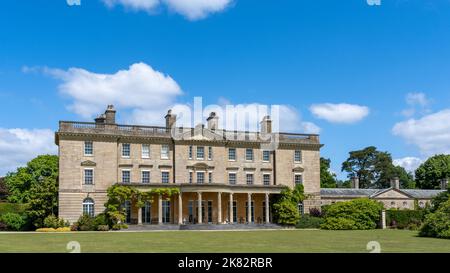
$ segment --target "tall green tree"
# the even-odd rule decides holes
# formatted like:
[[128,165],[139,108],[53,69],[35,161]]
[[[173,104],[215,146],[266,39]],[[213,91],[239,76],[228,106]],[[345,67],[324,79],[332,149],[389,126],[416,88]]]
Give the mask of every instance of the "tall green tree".
[[320,161],[320,179],[321,187],[324,188],[336,188],[337,186],[336,174],[331,173],[330,168],[331,161],[330,159],[322,158],[321,156]]
[[436,155],[427,159],[424,163],[419,166],[415,173],[416,183],[417,187],[421,189],[439,189],[441,184],[441,180],[445,178],[450,178],[450,155],[440,154],[442,155]]
[[7,197],[8,193],[8,191],[4,177],[0,177],[0,200],[5,199]]
[[376,147],[372,146],[359,150],[349,152],[349,157],[342,165],[342,170],[348,173],[349,178],[357,176],[359,179],[361,188],[368,188],[372,187],[379,188],[386,188],[390,186],[390,182],[392,178],[396,177],[400,178],[401,188],[414,188],[414,182],[411,174],[408,174],[404,168],[399,166],[394,166],[391,155],[387,152],[378,151]]

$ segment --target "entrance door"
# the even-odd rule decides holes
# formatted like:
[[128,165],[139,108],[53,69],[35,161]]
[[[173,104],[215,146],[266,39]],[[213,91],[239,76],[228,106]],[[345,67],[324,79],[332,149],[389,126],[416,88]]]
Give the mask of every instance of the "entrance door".
[[143,208],[142,209],[142,222],[146,224],[151,224],[151,203],[147,202],[145,202],[145,204]]
[[170,223],[171,221],[171,211],[170,207],[171,205],[170,201],[166,200],[163,200],[162,203],[162,217],[163,223]]
[[212,201],[210,200],[206,202],[208,202],[208,209],[207,213],[208,221],[209,224],[212,224],[212,214],[213,210],[212,205]]

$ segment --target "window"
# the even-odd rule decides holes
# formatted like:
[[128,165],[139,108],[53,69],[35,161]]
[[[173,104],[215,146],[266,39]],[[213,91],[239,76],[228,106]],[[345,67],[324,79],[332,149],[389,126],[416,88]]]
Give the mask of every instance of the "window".
[[125,222],[129,224],[131,223],[131,213],[132,215],[131,206],[131,201],[127,200],[127,202],[126,200],[124,204],[126,215],[126,217]]
[[419,206],[420,208],[424,208],[425,206],[425,204],[422,200],[420,203],[419,201]]
[[142,183],[146,184],[150,183],[150,171],[146,170],[145,170],[140,174],[142,174],[141,181]]
[[166,200],[163,200],[162,203],[162,219],[163,223],[170,223],[171,209],[171,205],[170,201]]
[[246,175],[246,179],[247,185],[252,185],[254,181],[254,175],[251,173],[247,173]]
[[197,182],[198,184],[202,184],[204,183],[205,173],[203,172],[197,172]]
[[92,169],[84,169],[84,184],[87,185],[93,185],[94,179],[93,174],[94,170]]
[[82,204],[83,210],[83,214],[86,215],[91,216],[89,217],[94,217],[94,203],[93,199],[89,198],[85,198],[87,199],[84,199]]
[[91,141],[85,141],[84,144],[84,155],[87,156],[92,156],[93,154],[93,142]]
[[246,150],[246,160],[249,161],[253,161],[253,149],[249,148],[247,149]]
[[149,202],[145,202],[145,204],[143,208],[142,209],[141,216],[142,214],[142,222],[148,224],[152,223],[151,222],[151,203]]
[[263,184],[267,186],[270,185],[271,179],[270,174],[263,174]]
[[169,159],[169,145],[165,144],[161,146],[161,159]]
[[165,171],[164,170],[161,174],[162,183],[169,183],[169,172]]
[[208,174],[208,183],[212,183],[213,179],[213,174],[214,173],[210,172]]
[[193,182],[193,173],[191,170],[189,173],[189,183],[192,184]]
[[150,145],[148,144],[142,144],[142,158],[146,159],[150,158]]
[[236,159],[236,149],[234,148],[229,148],[228,153],[228,159],[231,161],[235,161]]
[[208,147],[208,160],[212,160],[213,154],[213,152],[212,147]]
[[303,184],[303,178],[302,174],[295,174],[294,177],[294,181],[295,185],[299,185]]
[[204,147],[197,147],[197,160],[203,160],[204,158]]
[[302,154],[301,150],[295,150],[294,155],[294,162],[298,163],[302,162]]
[[122,157],[128,157],[126,158],[130,157],[130,144],[128,143],[123,143],[122,146]]
[[130,183],[131,181],[131,174],[130,170],[122,170],[122,183]]
[[232,185],[236,184],[236,173],[229,173],[228,178],[229,184],[234,184]]
[[404,208],[408,207],[408,204],[405,200],[403,203],[403,207],[406,207]]
[[189,146],[188,155],[189,159],[192,159],[193,155],[193,146],[191,146],[193,145]]
[[265,150],[264,152],[263,150],[263,162],[270,162],[270,151]]

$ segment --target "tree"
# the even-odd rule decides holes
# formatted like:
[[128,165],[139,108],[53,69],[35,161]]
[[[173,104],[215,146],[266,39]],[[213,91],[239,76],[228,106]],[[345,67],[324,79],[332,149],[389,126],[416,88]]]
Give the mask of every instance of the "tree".
[[58,211],[58,187],[56,182],[57,181],[49,177],[46,177],[41,181],[33,186],[30,190],[29,197],[29,201],[27,205],[26,210],[27,214],[35,227],[43,227],[43,222],[46,217],[50,215],[57,215]]
[[9,193],[8,200],[13,203],[28,203],[30,200],[30,193],[31,189],[46,179],[50,179],[53,183],[57,184],[58,170],[58,157],[55,155],[41,155],[28,162],[26,167],[19,167],[16,172],[11,172],[6,175],[5,180]]
[[450,178],[450,155],[445,155],[436,155],[427,159],[424,163],[419,166],[415,173],[417,187],[421,189],[439,189],[441,184],[441,180],[446,178]]
[[320,177],[321,187],[324,188],[336,188],[337,186],[336,175],[330,172],[330,165],[331,161],[330,159],[326,159],[321,157],[320,160]]
[[350,156],[342,165],[342,171],[348,172],[348,178],[359,177],[360,188],[368,188],[372,187],[381,188],[388,188],[390,185],[391,178],[398,177],[402,188],[414,188],[414,181],[411,174],[408,174],[404,168],[400,166],[394,166],[391,155],[387,152],[378,151],[376,147],[371,146],[361,150],[349,152]]
[[450,239],[450,200],[445,201],[447,202],[442,203],[436,211],[425,216],[425,220],[422,226],[420,231],[419,236],[426,237],[430,237],[443,238]]
[[288,189],[284,189],[280,194],[277,199],[273,204],[272,208],[273,208],[275,222],[282,225],[296,225],[300,219],[300,214],[298,208],[298,204],[302,202],[305,198],[304,192],[303,185],[297,185],[294,190]]
[[7,198],[8,194],[8,191],[4,177],[0,177],[0,200]]

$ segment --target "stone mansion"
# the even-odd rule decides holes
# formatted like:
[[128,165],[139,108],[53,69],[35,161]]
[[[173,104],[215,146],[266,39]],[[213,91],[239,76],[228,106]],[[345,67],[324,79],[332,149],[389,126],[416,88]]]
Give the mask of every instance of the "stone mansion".
[[125,203],[127,214],[127,222],[133,224],[178,224],[271,223],[270,197],[281,192],[286,187],[293,188],[297,184],[303,184],[305,192],[310,197],[302,204],[304,213],[309,213],[309,208],[320,208],[320,150],[322,146],[318,135],[308,134],[276,133],[272,132],[272,121],[268,115],[261,122],[259,132],[229,131],[219,128],[218,116],[214,113],[210,114],[206,126],[200,125],[193,128],[180,128],[176,126],[176,116],[169,111],[165,117],[166,127],[123,125],[116,124],[116,112],[113,106],[109,105],[106,111],[92,122],[78,122],[60,121],[55,141],[59,148],[59,216],[73,223],[83,214],[96,215],[104,211],[108,188],[115,184],[127,185],[143,191],[159,188],[178,188],[180,193],[165,200],[159,196],[155,196],[155,201],[138,208],[129,201]]

